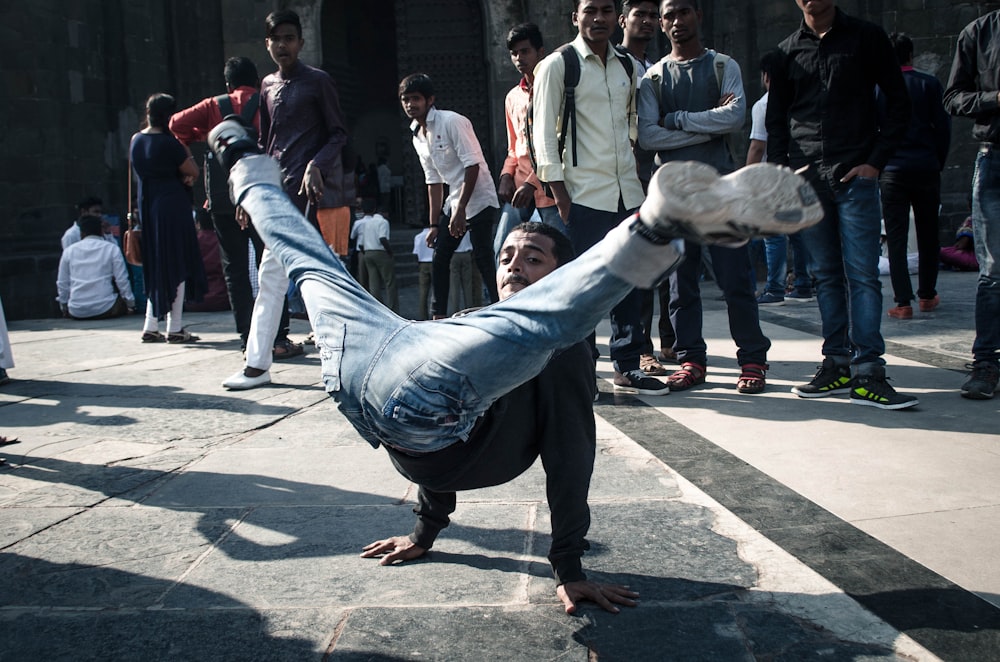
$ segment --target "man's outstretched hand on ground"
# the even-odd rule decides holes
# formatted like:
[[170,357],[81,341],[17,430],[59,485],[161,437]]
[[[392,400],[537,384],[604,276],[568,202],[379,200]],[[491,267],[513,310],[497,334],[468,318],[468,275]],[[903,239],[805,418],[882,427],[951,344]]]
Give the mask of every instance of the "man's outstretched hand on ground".
[[566,613],[571,614],[575,613],[579,601],[588,600],[596,603],[607,611],[617,613],[621,610],[615,605],[622,605],[633,607],[637,604],[638,593],[630,590],[626,587],[612,584],[604,584],[587,580],[568,582],[558,586],[556,590],[557,595],[563,603]]
[[396,536],[390,538],[376,541],[364,547],[360,557],[366,558],[381,557],[380,565],[390,565],[397,561],[406,561],[418,558],[426,553],[426,549],[413,543],[408,536]]

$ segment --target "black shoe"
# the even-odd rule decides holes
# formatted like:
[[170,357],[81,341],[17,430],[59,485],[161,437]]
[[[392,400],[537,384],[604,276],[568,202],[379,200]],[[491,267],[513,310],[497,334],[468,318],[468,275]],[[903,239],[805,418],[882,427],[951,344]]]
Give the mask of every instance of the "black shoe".
[[826,397],[838,392],[849,390],[852,385],[849,364],[839,365],[833,359],[828,357],[824,359],[815,376],[809,383],[793,387],[790,391],[800,397],[807,398],[817,398]]
[[971,370],[968,380],[961,386],[961,395],[965,398],[983,400],[992,398],[1000,380],[1000,365],[997,361],[983,360],[978,360],[965,366]]
[[670,390],[669,386],[660,380],[645,375],[640,368],[624,373],[615,372],[613,382],[615,391],[618,392],[642,395],[651,395],[656,396],[669,394]]
[[258,146],[256,139],[251,136],[252,129],[243,124],[242,119],[237,115],[229,115],[211,130],[208,137],[208,143],[224,170],[228,173],[236,162],[246,154],[261,154],[262,150]]
[[899,394],[889,385],[885,377],[857,375],[853,378],[850,397],[851,404],[863,405],[892,410],[908,408],[919,404],[919,400],[914,396]]

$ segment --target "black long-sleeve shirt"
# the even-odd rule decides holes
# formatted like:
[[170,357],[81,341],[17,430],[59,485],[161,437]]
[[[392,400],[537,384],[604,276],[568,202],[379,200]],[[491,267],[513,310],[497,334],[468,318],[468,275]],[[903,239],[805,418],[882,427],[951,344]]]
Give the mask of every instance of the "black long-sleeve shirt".
[[[911,111],[909,98],[892,45],[883,29],[875,24],[846,15],[838,7],[831,29],[821,38],[802,23],[799,29],[778,45],[784,55],[781,64],[771,75],[766,119],[768,161],[797,168],[811,166],[805,176],[814,183],[823,181],[832,189],[837,189],[840,180],[851,168],[864,164],[883,169],[905,136]],[[877,118],[875,95],[877,85],[886,97],[885,121],[880,125]]]
[[558,584],[586,579],[580,558],[590,546],[585,537],[590,526],[590,512],[587,500],[595,456],[596,436],[593,409],[595,378],[591,350],[585,342],[580,342],[555,356],[538,376],[499,399],[485,414],[467,441],[424,455],[414,456],[386,447],[397,470],[419,486],[415,528],[410,538],[417,545],[429,549],[455,509],[457,491],[482,488],[506,483],[522,473],[540,456],[546,476],[546,494],[551,516],[552,540],[548,557]]
[[1000,9],[983,16],[969,24],[959,35],[954,61],[944,99],[945,108],[953,115],[972,117],[975,121],[972,133],[974,138],[982,142],[1000,143],[1000,101],[997,94],[1000,89]]

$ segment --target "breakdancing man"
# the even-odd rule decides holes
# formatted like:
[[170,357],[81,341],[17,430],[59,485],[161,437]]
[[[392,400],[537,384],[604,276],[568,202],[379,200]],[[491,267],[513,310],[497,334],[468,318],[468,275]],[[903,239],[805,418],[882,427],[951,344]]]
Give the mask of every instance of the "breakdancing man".
[[[299,286],[316,335],[326,390],[339,404],[340,411],[372,447],[385,446],[399,472],[421,486],[414,534],[377,541],[366,547],[363,556],[383,556],[382,563],[415,558],[426,552],[454,508],[454,491],[502,483],[521,473],[540,454],[547,472],[554,541],[549,556],[556,577],[557,594],[570,614],[580,600],[590,600],[615,613],[620,605],[634,605],[637,595],[625,587],[588,581],[580,566],[589,520],[586,497],[593,460],[593,371],[581,369],[589,355],[579,344],[611,309],[635,287],[648,289],[662,282],[683,259],[672,241],[677,238],[706,243],[740,243],[752,236],[792,233],[820,221],[823,208],[807,183],[789,169],[763,163],[720,178],[711,166],[674,161],[657,170],[639,213],[617,225],[600,243],[556,270],[568,257],[551,236],[530,225],[505,241],[497,278],[505,296],[499,302],[459,317],[422,324],[401,318],[372,298],[352,277],[284,194],[277,162],[262,154],[239,121],[232,119],[220,123],[209,135],[209,144],[230,174],[230,195],[250,216],[261,236]],[[559,403],[531,401],[530,396],[548,390],[566,365],[572,365],[572,389],[559,380]],[[572,440],[563,438],[563,414],[571,397],[585,419]],[[557,375],[545,374],[551,361]]]

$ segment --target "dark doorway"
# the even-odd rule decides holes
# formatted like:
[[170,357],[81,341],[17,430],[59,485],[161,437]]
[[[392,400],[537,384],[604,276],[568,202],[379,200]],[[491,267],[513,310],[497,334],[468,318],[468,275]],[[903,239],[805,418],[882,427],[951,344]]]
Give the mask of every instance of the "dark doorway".
[[426,198],[422,171],[411,146],[407,122],[400,109],[397,94],[399,80],[408,73],[423,71],[435,80],[437,106],[464,114],[472,121],[488,162],[493,169],[491,111],[485,54],[483,9],[477,0],[400,0],[375,6],[336,0],[324,2],[321,19],[323,66],[336,80],[354,147],[367,166],[384,155],[395,176],[402,177],[402,186],[394,198],[398,203],[392,221],[420,225],[427,222]]

